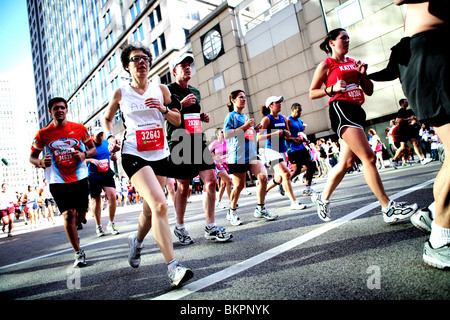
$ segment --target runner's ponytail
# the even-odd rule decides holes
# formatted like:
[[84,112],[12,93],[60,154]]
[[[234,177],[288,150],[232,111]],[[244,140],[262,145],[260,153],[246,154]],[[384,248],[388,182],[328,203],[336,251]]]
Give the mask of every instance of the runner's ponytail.
[[338,29],[331,30],[327,35],[323,42],[319,45],[320,49],[327,53],[327,54],[331,54],[332,53],[332,49],[329,43],[330,40],[336,40],[336,39],[342,31],[346,31],[345,29],[341,28],[336,28]]

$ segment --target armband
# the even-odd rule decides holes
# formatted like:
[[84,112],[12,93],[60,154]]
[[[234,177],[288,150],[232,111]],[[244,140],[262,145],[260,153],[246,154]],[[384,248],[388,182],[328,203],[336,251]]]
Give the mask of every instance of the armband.
[[106,139],[107,141],[110,137],[114,137],[114,135],[110,133],[111,134],[108,134]]

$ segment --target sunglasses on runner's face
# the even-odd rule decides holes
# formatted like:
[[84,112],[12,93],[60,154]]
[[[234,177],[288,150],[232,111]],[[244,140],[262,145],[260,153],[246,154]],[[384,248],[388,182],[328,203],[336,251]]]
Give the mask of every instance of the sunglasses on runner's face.
[[151,59],[147,56],[134,56],[129,59],[132,63],[133,62],[137,63],[141,61],[141,59],[145,61],[143,62],[149,62],[150,60]]

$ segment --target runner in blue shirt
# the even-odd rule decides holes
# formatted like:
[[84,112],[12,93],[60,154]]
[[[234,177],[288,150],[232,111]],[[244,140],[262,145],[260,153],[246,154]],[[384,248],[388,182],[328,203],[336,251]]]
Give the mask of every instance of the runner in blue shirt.
[[[315,165],[311,158],[310,152],[304,143],[309,143],[304,132],[305,126],[300,118],[302,111],[302,107],[298,102],[291,105],[291,116],[289,116],[287,120],[290,131],[290,137],[286,138],[288,146],[288,151],[287,156],[292,168],[290,172],[291,177],[291,181],[302,172],[306,170],[306,187],[303,192],[303,196],[309,196],[314,192],[311,187],[312,178],[316,169]],[[304,165],[305,169],[302,169]]]
[[92,207],[96,223],[96,233],[98,237],[105,235],[101,222],[101,213],[102,209],[101,192],[104,190],[108,205],[109,221],[106,229],[113,234],[120,234],[114,223],[114,221],[116,210],[116,188],[114,178],[115,173],[111,168],[110,158],[115,159],[115,153],[111,154],[108,148],[109,143],[104,138],[104,130],[100,127],[95,127],[93,130],[93,137],[94,143],[97,149],[97,153],[86,160],[88,164],[88,176],[90,196],[93,200],[92,203]]
[[244,91],[240,90],[236,90],[231,93],[229,98],[230,102],[228,106],[232,110],[225,119],[224,124],[224,136],[228,143],[228,166],[230,174],[233,174],[233,182],[234,188],[231,194],[230,207],[226,218],[234,225],[239,225],[241,223],[236,211],[237,204],[241,191],[245,188],[246,176],[246,172],[249,171],[259,180],[257,194],[258,204],[254,213],[254,217],[269,220],[274,220],[279,216],[271,212],[265,208],[265,199],[267,183],[267,172],[263,163],[257,159],[254,137],[254,133],[260,129],[260,124],[254,126],[254,118],[249,118],[243,113],[246,103],[246,96]]
[[267,99],[264,107],[262,107],[262,112],[264,116],[261,122],[261,129],[258,135],[258,141],[266,140],[266,146],[264,151],[265,159],[269,161],[274,170],[274,177],[268,185],[267,192],[276,185],[283,183],[283,186],[286,191],[291,202],[290,207],[291,210],[301,210],[307,207],[303,204],[299,203],[295,198],[290,179],[290,172],[285,163],[287,147],[285,141],[285,137],[289,138],[290,134],[289,127],[285,117],[280,114],[281,108],[281,102],[285,100],[283,96],[272,96]]

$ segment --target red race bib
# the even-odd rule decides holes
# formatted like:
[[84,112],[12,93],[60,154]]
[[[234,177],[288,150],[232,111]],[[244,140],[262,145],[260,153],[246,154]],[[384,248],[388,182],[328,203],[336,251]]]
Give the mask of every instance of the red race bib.
[[194,113],[190,114],[186,114],[184,115],[184,119],[185,129],[187,133],[201,133],[202,131],[200,114],[198,113]]
[[245,132],[245,138],[250,141],[253,141],[254,139],[254,129],[255,128],[252,127],[248,128]]
[[97,167],[98,172],[107,172],[109,169],[109,163],[108,159],[102,159],[104,160],[99,160],[99,163]]
[[163,128],[161,124],[153,124],[144,129],[136,131],[137,151],[149,151],[163,149],[164,147],[164,133]]
[[356,104],[361,105],[364,103],[365,99],[363,90],[356,85],[355,84],[351,84],[346,87],[346,92],[345,90],[344,95],[345,97],[348,102]]

